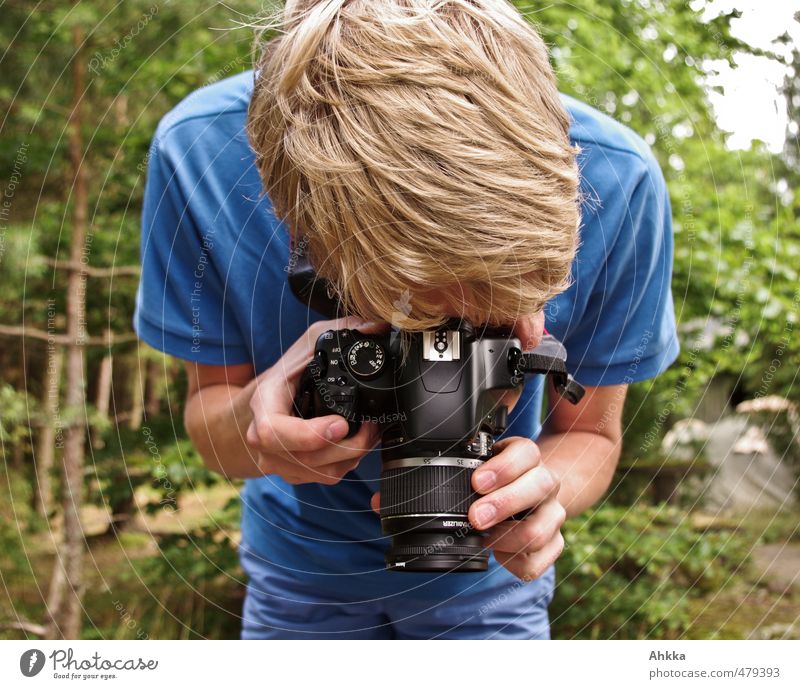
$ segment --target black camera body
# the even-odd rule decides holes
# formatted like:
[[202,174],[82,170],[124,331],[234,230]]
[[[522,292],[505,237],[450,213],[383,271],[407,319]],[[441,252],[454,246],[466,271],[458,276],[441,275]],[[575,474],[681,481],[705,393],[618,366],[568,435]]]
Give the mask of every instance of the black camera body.
[[[483,535],[468,522],[468,509],[478,496],[471,488],[472,472],[491,456],[495,437],[507,429],[508,409],[502,399],[505,393],[523,385],[525,373],[549,374],[558,393],[576,405],[585,391],[567,372],[565,347],[548,333],[532,352],[522,352],[520,342],[506,328],[477,328],[468,322],[452,319],[439,329],[421,332],[393,331],[384,335],[365,334],[353,329],[329,330],[317,339],[314,355],[302,375],[294,403],[295,413],[303,419],[337,413],[348,420],[350,438],[364,422],[378,423],[381,433],[381,523],[384,534],[392,536],[392,544],[386,555],[387,568],[397,571],[450,572],[486,571],[489,554],[483,546]],[[337,304],[326,304],[321,295],[321,286],[302,256],[295,258],[295,271],[304,274],[291,283],[297,296],[332,318],[336,315]]]
[[526,373],[548,373],[563,396],[576,403],[584,391],[565,371],[562,345],[548,334],[533,352],[522,353],[519,340],[502,331],[478,331],[469,324],[454,321],[435,331],[404,334],[410,341],[409,351],[403,356],[398,330],[386,335],[371,335],[348,329],[326,331],[317,340],[314,357],[303,372],[295,402],[296,413],[303,418],[337,414],[347,419],[352,437],[364,422],[377,422],[381,431],[381,522],[384,533],[394,537],[386,562],[389,569],[404,571],[485,571],[489,555],[483,550],[481,534],[466,520],[470,505],[478,498],[471,486],[471,475],[480,464],[490,458],[495,437],[506,429],[509,408],[502,403],[502,394],[521,385]]

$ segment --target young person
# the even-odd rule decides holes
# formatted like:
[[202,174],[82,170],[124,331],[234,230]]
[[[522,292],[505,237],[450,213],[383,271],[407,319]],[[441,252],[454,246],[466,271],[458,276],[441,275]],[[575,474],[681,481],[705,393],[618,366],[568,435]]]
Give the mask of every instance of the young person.
[[[161,121],[152,144],[143,216],[142,273],[134,325],[143,341],[185,361],[189,384],[184,423],[206,464],[230,478],[244,477],[241,556],[249,581],[243,615],[243,638],[549,638],[548,606],[554,594],[554,563],[563,549],[562,522],[598,502],[609,486],[620,453],[622,412],[627,384],[658,375],[676,358],[678,349],[671,293],[672,245],[670,206],[663,177],[647,145],[633,132],[584,104],[558,93],[542,37],[504,0],[289,0],[275,38],[265,43],[256,69],[194,92]],[[537,345],[545,325],[567,347],[569,370],[588,392],[577,407],[561,401],[539,376],[529,381],[514,406],[494,456],[472,475],[480,497],[470,509],[469,521],[489,533],[490,569],[484,574],[401,574],[384,570],[377,489],[380,470],[376,428],[367,423],[349,440],[345,419],[331,415],[304,421],[291,415],[291,399],[318,334],[331,327],[356,326],[373,333],[391,322],[413,331],[435,326],[454,314],[481,323],[509,325],[527,348]],[[312,262],[355,316],[331,323],[302,305],[287,288],[290,236],[303,237]],[[521,522],[503,521],[525,508],[536,508]]]

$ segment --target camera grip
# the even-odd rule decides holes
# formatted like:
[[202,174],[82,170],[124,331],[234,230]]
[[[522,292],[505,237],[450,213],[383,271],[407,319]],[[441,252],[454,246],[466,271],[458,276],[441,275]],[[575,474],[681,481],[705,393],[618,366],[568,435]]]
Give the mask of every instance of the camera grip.
[[355,387],[347,388],[326,387],[322,380],[324,373],[327,369],[327,358],[319,352],[306,367],[301,375],[297,392],[293,400],[293,413],[300,418],[309,419],[329,414],[337,414],[342,416],[347,420],[349,428],[348,433],[344,438],[351,438],[358,432],[362,423],[356,419],[356,411],[358,407],[358,391]]
[[297,392],[293,399],[293,410],[295,415],[303,419],[309,419],[314,417],[314,382],[308,365],[303,371],[299,380]]

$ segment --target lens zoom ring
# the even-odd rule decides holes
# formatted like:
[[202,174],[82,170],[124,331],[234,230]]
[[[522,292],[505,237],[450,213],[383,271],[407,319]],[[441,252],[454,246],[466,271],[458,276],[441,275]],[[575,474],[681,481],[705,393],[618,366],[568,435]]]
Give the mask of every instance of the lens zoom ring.
[[424,466],[409,468],[390,469],[383,471],[381,479],[381,516],[385,517],[415,514],[466,514],[469,507],[478,497],[471,487],[472,469],[448,466]]

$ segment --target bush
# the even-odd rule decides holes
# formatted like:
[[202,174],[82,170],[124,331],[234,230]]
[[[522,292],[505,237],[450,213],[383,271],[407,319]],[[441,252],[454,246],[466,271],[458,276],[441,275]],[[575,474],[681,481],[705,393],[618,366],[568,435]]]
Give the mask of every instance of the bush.
[[241,501],[236,497],[229,500],[223,508],[210,515],[208,523],[184,533],[162,534],[156,537],[157,554],[131,561],[132,568],[121,573],[119,581],[133,593],[124,603],[125,609],[137,610],[132,616],[142,622],[127,626],[115,621],[114,638],[141,638],[140,626],[150,638],[177,639],[211,638],[234,639],[239,637],[245,578],[239,566],[237,548]]
[[637,504],[631,507],[607,506],[594,509],[567,523],[564,528],[566,547],[557,564],[558,580],[555,597],[550,610],[554,638],[677,638],[690,622],[689,602],[711,591],[723,588],[733,581],[736,573],[747,563],[749,548],[744,538],[734,531],[712,531],[694,527],[685,512],[672,507]]

